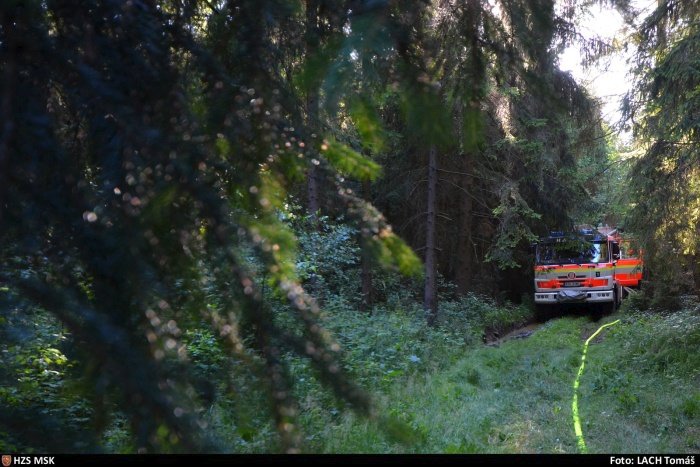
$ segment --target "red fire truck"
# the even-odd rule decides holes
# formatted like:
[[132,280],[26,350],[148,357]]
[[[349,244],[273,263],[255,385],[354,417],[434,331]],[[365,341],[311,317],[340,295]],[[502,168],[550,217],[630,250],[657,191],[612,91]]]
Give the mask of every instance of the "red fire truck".
[[619,235],[606,235],[594,229],[581,229],[573,233],[553,232],[547,237],[541,239],[535,246],[535,303],[539,317],[548,317],[556,310],[574,305],[585,305],[584,309],[592,309],[605,312],[613,312],[620,305],[623,295],[623,286],[636,286],[640,283],[637,274],[637,267],[641,278],[641,260],[636,258],[630,263],[621,263],[622,257]]
[[617,280],[623,288],[630,288],[637,289],[640,287],[643,273],[643,262],[641,252],[634,237],[629,235],[623,234],[616,229],[607,234],[611,239],[619,244],[620,250],[620,254],[615,267],[615,275]]

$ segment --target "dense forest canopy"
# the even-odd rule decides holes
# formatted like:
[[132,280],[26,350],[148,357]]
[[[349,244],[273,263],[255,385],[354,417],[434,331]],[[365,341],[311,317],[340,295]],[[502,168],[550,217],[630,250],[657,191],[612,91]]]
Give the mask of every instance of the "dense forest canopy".
[[[298,365],[326,387],[325,402],[366,415],[401,438],[403,425],[380,411],[354,375],[335,336],[324,328],[323,317],[339,303],[361,314],[388,306],[399,291],[420,306],[421,319],[437,327],[443,312],[439,301],[481,296],[526,303],[532,287],[532,241],[551,230],[613,221],[637,232],[647,252],[657,301],[689,291],[698,276],[698,189],[696,165],[698,10],[692,2],[664,1],[639,25],[628,1],[585,2],[542,0],[444,0],[408,2],[385,0],[45,1],[17,0],[0,5],[0,337],[4,349],[0,396],[0,446],[10,449],[110,451],[104,437],[118,425],[128,441],[120,446],[135,452],[232,451],[206,420],[205,408],[226,400],[240,427],[256,417],[272,420],[278,435],[268,449],[296,453],[305,445],[299,426]],[[590,4],[615,6],[636,28],[636,86],[624,109],[645,155],[629,160],[600,114],[600,102],[558,66],[558,54],[575,43],[589,64],[615,46],[582,36],[576,25]],[[264,394],[261,414],[245,408],[250,396]],[[51,365],[61,365],[61,381],[53,377]],[[30,372],[44,361],[39,377]]]
[[664,1],[641,23],[635,37],[638,47],[635,72],[637,79],[634,89],[626,98],[624,108],[627,118],[633,122],[636,135],[644,154],[636,163],[632,172],[631,196],[635,201],[630,216],[632,221],[631,225],[642,237],[649,253],[648,260],[656,277],[654,295],[659,300],[678,295],[684,288],[700,286],[700,271],[698,267],[698,216],[697,153],[696,142],[697,134],[698,78],[698,20],[700,13],[698,5],[692,2]]

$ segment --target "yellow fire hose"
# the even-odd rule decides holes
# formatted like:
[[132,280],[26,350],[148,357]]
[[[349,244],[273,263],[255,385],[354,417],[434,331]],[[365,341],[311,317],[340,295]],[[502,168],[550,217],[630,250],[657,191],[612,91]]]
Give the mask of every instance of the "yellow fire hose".
[[577,445],[581,453],[587,453],[587,449],[581,425],[578,407],[578,391],[580,382],[580,378],[584,370],[587,351],[589,343],[604,329],[616,324],[621,320],[619,320],[600,326],[597,331],[590,336],[584,343],[580,366],[576,377],[573,384],[574,392],[572,406],[574,429],[577,439]]

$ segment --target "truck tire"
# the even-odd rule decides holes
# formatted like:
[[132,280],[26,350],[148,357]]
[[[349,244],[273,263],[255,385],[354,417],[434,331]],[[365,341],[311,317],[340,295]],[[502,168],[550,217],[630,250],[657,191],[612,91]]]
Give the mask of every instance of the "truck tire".
[[621,285],[618,284],[617,289],[617,307],[618,311],[619,309],[622,305],[622,301],[626,292]]
[[618,291],[619,287],[617,285],[613,290],[613,299],[611,302],[603,303],[601,305],[601,309],[603,314],[607,315],[612,314],[616,312],[618,308],[619,296],[620,295]]

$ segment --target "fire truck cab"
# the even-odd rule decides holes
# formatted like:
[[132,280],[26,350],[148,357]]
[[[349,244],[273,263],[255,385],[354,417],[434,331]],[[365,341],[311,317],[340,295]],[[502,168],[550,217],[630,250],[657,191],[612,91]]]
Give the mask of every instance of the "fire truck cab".
[[541,239],[535,246],[535,264],[534,271],[535,291],[534,296],[538,314],[542,316],[548,316],[557,309],[574,305],[586,305],[586,308],[612,313],[622,301],[622,287],[616,276],[616,265],[620,258],[620,248],[618,243],[612,236],[604,235],[593,229],[582,229],[573,233],[551,232],[549,236]]

